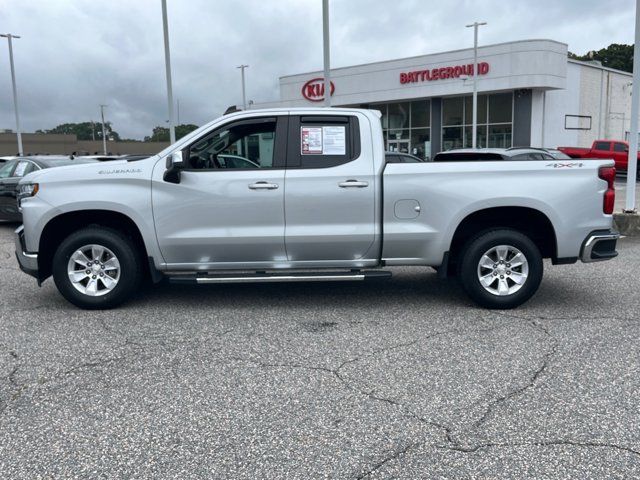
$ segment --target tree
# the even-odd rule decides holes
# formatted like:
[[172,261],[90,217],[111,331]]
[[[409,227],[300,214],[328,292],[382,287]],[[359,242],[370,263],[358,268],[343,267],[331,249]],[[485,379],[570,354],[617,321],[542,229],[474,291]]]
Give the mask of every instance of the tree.
[[[151,136],[146,136],[144,139],[145,142],[169,142],[170,140],[169,128],[160,126],[158,126],[153,129]],[[195,130],[200,127],[192,124],[182,124],[175,127],[176,140],[181,138]]]
[[[37,130],[36,133],[47,134],[75,134],[78,140],[102,140],[102,124],[98,122],[90,122],[72,123],[67,123],[59,125],[49,130]],[[119,134],[113,130],[110,122],[105,122],[105,130],[107,139],[118,141],[120,140]]]
[[632,45],[620,44],[612,44],[597,51],[591,51],[584,55],[579,56],[571,52],[568,53],[569,58],[585,61],[595,60],[601,62],[603,66],[632,73],[633,67],[633,60],[634,46]]

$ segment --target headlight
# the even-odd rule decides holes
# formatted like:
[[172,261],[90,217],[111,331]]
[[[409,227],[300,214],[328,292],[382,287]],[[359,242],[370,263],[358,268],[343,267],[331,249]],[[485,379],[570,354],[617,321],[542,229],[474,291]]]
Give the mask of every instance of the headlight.
[[20,207],[21,201],[26,198],[31,197],[36,195],[39,190],[39,183],[26,183],[24,184],[20,184],[17,195],[18,206]]

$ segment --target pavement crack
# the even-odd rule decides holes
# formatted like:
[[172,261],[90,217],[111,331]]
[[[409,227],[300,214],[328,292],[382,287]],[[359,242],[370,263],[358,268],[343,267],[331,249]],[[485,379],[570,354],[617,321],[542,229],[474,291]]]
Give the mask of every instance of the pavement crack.
[[69,375],[83,369],[90,369],[104,366],[122,361],[126,359],[126,356],[119,357],[115,357],[93,361],[90,361],[79,364],[61,372],[62,373],[56,376],[56,377]]
[[361,480],[366,478],[370,476],[378,470],[388,463],[392,461],[400,458],[406,454],[409,450],[418,446],[422,443],[420,441],[415,443],[410,443],[401,448],[395,450],[382,459],[377,462],[368,469],[356,476],[356,480]]
[[[535,386],[539,379],[547,369],[558,348],[558,343],[554,336],[549,332],[547,328],[542,325],[535,320],[529,319],[524,319],[536,329],[542,332],[551,342],[551,346],[542,357],[542,361],[538,368],[531,373],[528,381],[519,387],[508,392],[489,403],[486,409],[479,419],[474,422],[474,427],[477,428],[486,422],[500,406],[510,400],[523,394],[529,389]],[[514,317],[522,320],[524,318],[518,317]]]
[[24,387],[19,384],[16,378],[16,375],[21,365],[19,356],[15,350],[11,349],[7,349],[7,354],[11,357],[15,364],[9,373],[6,378],[11,386],[13,391],[8,399],[0,401],[0,415],[8,408],[9,404],[21,395]]
[[[423,424],[441,432],[445,441],[451,445],[459,445],[453,436],[453,429],[442,423],[423,418],[403,403],[397,400],[383,396],[377,393],[375,388],[367,390],[350,382],[341,372],[344,367],[362,360],[414,345],[443,335],[464,333],[467,329],[461,328],[456,328],[436,332],[425,337],[376,349],[365,354],[361,354],[344,361],[336,368],[306,365],[299,363],[271,363],[239,357],[231,358],[235,360],[251,363],[263,368],[293,368],[317,371],[334,376],[344,387],[355,393],[366,397],[371,400],[384,403],[398,408],[403,411],[405,415]],[[392,453],[376,466],[358,478],[364,478],[389,461],[402,455],[403,451],[397,451]],[[502,324],[476,330],[475,333],[492,331],[503,327]],[[411,448],[425,442],[419,442],[408,445],[405,451]]]
[[568,439],[559,439],[557,440],[522,442],[486,443],[465,447],[457,445],[439,446],[438,448],[464,453],[475,453],[483,449],[498,448],[531,447],[566,446],[589,448],[608,448],[626,452],[640,457],[640,451],[632,448],[612,443],[588,441],[580,441]]

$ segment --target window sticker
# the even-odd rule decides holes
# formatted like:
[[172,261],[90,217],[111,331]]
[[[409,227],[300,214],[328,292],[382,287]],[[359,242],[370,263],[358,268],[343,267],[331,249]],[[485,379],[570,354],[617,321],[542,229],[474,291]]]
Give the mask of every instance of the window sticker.
[[346,151],[346,126],[324,126],[322,129],[322,134],[323,144],[322,149],[324,155],[345,155]]
[[301,127],[301,146],[302,154],[323,154],[323,133],[321,127]]
[[346,126],[324,126],[322,127],[301,127],[301,154],[332,155],[346,155]]

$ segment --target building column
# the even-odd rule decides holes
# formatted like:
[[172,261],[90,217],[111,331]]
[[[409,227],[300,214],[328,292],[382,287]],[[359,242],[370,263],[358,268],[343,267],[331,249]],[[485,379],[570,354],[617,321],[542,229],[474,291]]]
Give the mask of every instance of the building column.
[[430,132],[431,138],[431,159],[442,150],[442,98],[431,98],[431,128]]
[[532,90],[528,89],[523,89],[514,91],[513,125],[512,143],[514,147],[527,147],[531,146],[531,132],[532,110]]

